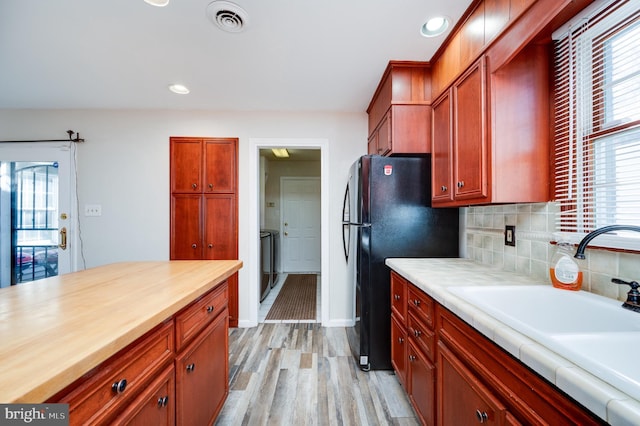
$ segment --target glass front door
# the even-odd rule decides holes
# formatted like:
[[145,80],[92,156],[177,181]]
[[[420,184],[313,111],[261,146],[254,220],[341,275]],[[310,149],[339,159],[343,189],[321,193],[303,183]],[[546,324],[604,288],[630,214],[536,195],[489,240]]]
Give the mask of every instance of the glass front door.
[[0,288],[49,277],[71,271],[70,258],[71,235],[70,170],[71,165],[69,147],[17,147],[13,150],[5,150],[4,145],[0,158]]

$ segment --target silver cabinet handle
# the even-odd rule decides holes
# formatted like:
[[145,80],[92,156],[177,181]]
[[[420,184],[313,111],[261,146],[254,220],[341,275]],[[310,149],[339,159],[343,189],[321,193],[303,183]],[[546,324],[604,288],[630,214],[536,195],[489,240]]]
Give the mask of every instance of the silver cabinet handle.
[[198,248],[197,247],[197,244],[194,243],[194,245],[193,243],[191,247],[194,249]]
[[163,407],[166,407],[168,404],[169,397],[168,396],[164,396],[159,398],[157,403],[159,408]]
[[401,297],[399,296],[401,295],[395,294],[394,295],[394,300],[399,301]]
[[448,190],[447,186],[443,186],[445,185],[441,186],[441,192],[446,192]]
[[193,189],[196,189],[197,187],[197,183],[193,183],[192,186]]
[[458,188],[460,188],[464,187],[465,183],[464,185],[464,181],[461,181],[457,183]]
[[478,410],[476,410],[476,416],[480,424],[481,423],[485,423],[488,419],[488,415],[486,412]]
[[214,306],[210,305],[212,306],[207,306],[206,311],[208,312],[206,313],[211,313],[215,310]]
[[421,333],[422,335],[421,331],[416,329],[415,331],[414,329],[414,336],[416,337],[420,337]]
[[195,363],[191,363],[186,366],[186,371],[189,372],[193,372],[195,369]]
[[122,379],[112,384],[112,389],[116,394],[120,394],[124,392],[126,389],[127,384],[127,380],[126,379]]

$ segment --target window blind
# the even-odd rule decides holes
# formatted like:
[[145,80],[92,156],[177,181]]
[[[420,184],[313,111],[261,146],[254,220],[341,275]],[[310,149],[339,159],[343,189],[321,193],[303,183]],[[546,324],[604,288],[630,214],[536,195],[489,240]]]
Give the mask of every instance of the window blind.
[[[559,34],[554,34],[555,150],[555,198],[561,207],[555,227],[563,233],[573,234],[574,240],[595,229],[612,224],[640,225],[640,47],[640,0],[608,0],[596,2],[585,16],[580,17]],[[621,248],[640,248],[639,242],[632,242],[633,247],[626,247],[622,242],[610,241],[603,245]],[[638,240],[640,234],[626,234],[627,238]]]

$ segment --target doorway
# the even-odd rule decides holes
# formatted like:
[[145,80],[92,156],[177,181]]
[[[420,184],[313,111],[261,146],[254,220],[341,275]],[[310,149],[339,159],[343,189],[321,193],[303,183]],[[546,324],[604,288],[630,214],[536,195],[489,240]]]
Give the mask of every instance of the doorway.
[[262,269],[260,292],[259,322],[292,322],[296,321],[315,322],[319,321],[321,254],[320,212],[321,208],[321,172],[320,149],[306,149],[282,148],[277,156],[269,149],[260,149],[261,202],[260,227],[260,262]]
[[4,144],[0,156],[0,287],[6,287],[70,272],[72,268],[75,228],[75,210],[75,179],[72,143],[19,143],[17,144]]
[[[326,181],[328,176],[328,139],[250,139],[250,186],[250,237],[249,256],[245,264],[248,277],[245,281],[244,288],[246,299],[241,302],[241,311],[245,305],[249,315],[240,315],[246,319],[240,321],[240,326],[253,327],[259,323],[260,311],[260,287],[262,272],[260,230],[273,230],[278,232],[278,239],[283,246],[284,231],[281,215],[282,206],[279,190],[267,197],[265,191],[269,191],[267,184],[270,180],[278,182],[277,188],[281,177],[292,178],[315,177],[320,183],[319,220],[321,229],[327,229],[328,217],[328,185]],[[263,173],[266,154],[270,153],[272,148],[285,148],[292,154],[314,155],[319,172],[311,176],[307,173],[295,172],[295,165],[291,162],[281,164]],[[328,279],[324,271],[328,271],[328,237],[326,232],[320,233],[319,270],[313,274],[317,277],[320,293],[317,314],[317,322],[328,322]],[[287,272],[278,274],[278,284],[286,280]],[[282,273],[282,258],[278,265]],[[287,171],[276,171],[279,168]]]

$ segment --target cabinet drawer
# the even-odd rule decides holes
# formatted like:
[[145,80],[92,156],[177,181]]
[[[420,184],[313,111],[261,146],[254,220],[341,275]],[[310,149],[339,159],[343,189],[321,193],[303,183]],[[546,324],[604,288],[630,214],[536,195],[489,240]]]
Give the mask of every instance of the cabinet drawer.
[[197,300],[176,316],[176,348],[179,351],[188,343],[208,324],[221,312],[227,307],[228,299],[228,288],[226,280],[214,289]]
[[144,426],[148,425],[161,426],[174,424],[175,420],[175,383],[174,366],[170,365],[146,388],[114,422],[114,424],[131,426],[136,425]]
[[407,313],[407,281],[398,274],[393,271],[391,273],[391,304],[393,313],[396,315],[399,322],[404,325]]
[[434,361],[435,357],[436,338],[435,332],[430,329],[411,312],[408,315],[408,335],[426,355],[430,360]]
[[131,398],[135,396],[154,378],[158,371],[172,359],[174,354],[174,331],[173,322],[168,322],[130,347],[124,349],[94,370],[96,374],[75,388],[71,393],[62,398],[59,402],[69,404],[70,424],[100,424],[107,423],[113,415],[120,411]]
[[408,305],[410,310],[412,310],[417,316],[428,328],[433,329],[434,325],[434,300],[419,289],[412,285],[410,285],[408,290],[409,298]]

